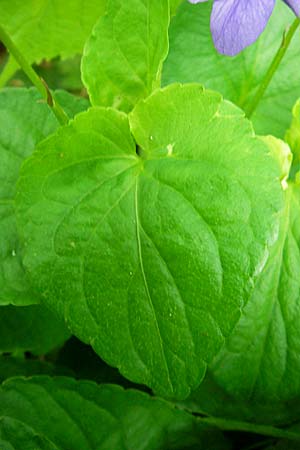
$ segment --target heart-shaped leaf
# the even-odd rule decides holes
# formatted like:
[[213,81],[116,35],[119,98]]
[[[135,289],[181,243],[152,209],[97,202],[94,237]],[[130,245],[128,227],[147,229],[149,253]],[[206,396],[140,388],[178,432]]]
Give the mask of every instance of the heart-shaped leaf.
[[23,261],[35,286],[42,294],[47,304],[65,318],[74,333],[92,346],[110,365],[117,366],[124,375],[134,381],[147,384],[163,395],[184,397],[201,382],[206,367],[232,329],[268,257],[269,249],[278,234],[279,213],[283,205],[279,166],[271,154],[271,150],[263,140],[255,137],[250,123],[244,119],[241,111],[223,100],[219,94],[205,90],[199,85],[174,85],[155,93],[146,100],[139,103],[129,117],[112,109],[92,108],[42,143],[24,166],[18,187],[17,201],[19,221],[26,247]]

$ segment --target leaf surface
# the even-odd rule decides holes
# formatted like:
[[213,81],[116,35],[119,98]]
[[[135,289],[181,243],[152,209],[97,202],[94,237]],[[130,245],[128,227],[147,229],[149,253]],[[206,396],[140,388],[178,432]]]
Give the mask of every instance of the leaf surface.
[[30,351],[35,354],[42,355],[59,346],[68,339],[70,335],[63,322],[56,317],[57,316],[40,304],[23,307],[5,306],[0,307],[0,353],[13,352],[23,352]]
[[163,61],[167,55],[168,45],[169,7],[168,0],[129,0],[125,2],[121,0],[108,0],[107,11],[94,28],[92,34],[85,47],[82,65],[82,71],[83,81],[87,88],[93,105],[106,106],[113,106],[126,112],[131,110],[139,99],[147,97],[155,88],[160,87],[161,71]]
[[273,426],[286,426],[287,424],[294,423],[298,420],[300,413],[300,407],[299,396],[287,401],[273,400],[268,399],[268,401],[246,400],[229,393],[222,387],[218,385],[210,370],[208,370],[204,379],[200,386],[185,400],[179,403],[179,406],[194,413],[225,419],[236,421],[241,421],[249,423],[270,425]]
[[16,357],[9,355],[0,355],[0,384],[4,381],[9,378],[20,376],[29,377],[35,375],[52,375],[50,376],[59,375],[74,376],[74,372],[68,367],[55,363],[55,365],[49,362],[38,359],[29,359],[25,357]]
[[299,358],[300,346],[300,186],[291,181],[285,195],[285,210],[282,216],[278,241],[272,250],[269,260],[260,277],[251,298],[245,308],[240,321],[221,352],[214,362],[212,368],[216,381],[230,393],[243,399],[288,401],[300,396],[300,382],[299,378],[300,364]]
[[224,450],[228,448],[227,444],[221,433],[214,428],[196,423],[196,419],[191,415],[177,409],[172,405],[135,390],[124,390],[118,386],[105,384],[100,385],[87,381],[76,381],[70,378],[50,378],[43,376],[32,378],[28,380],[15,378],[4,383],[0,391],[0,415],[7,422],[12,420],[22,422],[24,427],[30,427],[37,434],[47,438],[55,448],[62,450],[105,450],[109,449],[120,450],[158,450],[164,448],[172,449],[189,448],[197,444],[198,450]]
[[0,446],[1,450],[17,450],[21,448],[24,450],[60,450],[55,445],[50,442],[45,438],[37,434],[31,428],[27,426],[23,423],[17,420],[6,417],[0,417]]
[[[39,302],[37,294],[32,291],[22,265],[21,256],[22,248],[16,231],[14,204],[15,188],[21,165],[25,158],[31,155],[37,143],[56,130],[59,124],[47,105],[40,102],[40,96],[35,89],[19,89],[10,88],[0,91],[0,121],[2,125],[0,131],[0,263],[0,305],[14,304],[19,305],[27,305]],[[64,92],[56,93],[57,98],[64,106],[68,114],[72,116],[87,107],[87,102],[82,99],[78,99]]]
[[[65,59],[82,53],[85,42],[98,18],[105,12],[106,0],[91,0],[87,1],[77,0],[26,0],[26,2],[19,0],[1,0],[1,10],[0,21],[11,38],[30,64],[39,62],[43,59],[50,59],[59,56]],[[14,73],[17,70],[18,66],[14,59],[11,57],[0,78],[0,84],[4,84]]]
[[[211,2],[193,5],[185,1],[173,19],[170,28],[170,51],[163,68],[163,85],[175,82],[200,82],[208,88],[216,90],[246,111],[266,73],[277,50],[280,46],[284,32],[294,19],[294,15],[286,5],[280,1],[276,2],[276,7],[266,29],[257,42],[249,47],[236,57],[232,58],[221,55],[214,49],[209,28],[211,6]],[[255,129],[258,134],[271,134],[277,137],[283,138],[291,120],[291,109],[299,96],[300,82],[300,71],[295,69],[295,61],[299,61],[300,53],[300,29],[299,29],[264,96],[251,118]]]
[[300,171],[300,98],[295,104],[292,111],[292,115],[293,115],[290,127],[287,131],[285,138],[291,149],[293,154],[293,165],[291,175],[291,177],[295,177],[296,173]]
[[47,304],[65,318],[73,333],[86,343],[90,343],[103,359],[133,381],[150,386],[163,395],[184,397],[201,382],[207,364],[216,353],[236,322],[268,255],[269,248],[277,237],[279,214],[284,203],[278,164],[270,155],[271,150],[262,140],[254,136],[251,125],[233,105],[223,101],[220,95],[203,89],[200,85],[174,85],[152,95],[145,101],[140,102],[129,117],[112,109],[96,108],[78,116],[70,125],[43,142],[23,167],[17,194],[19,222],[26,245],[23,261],[35,288],[41,292]]

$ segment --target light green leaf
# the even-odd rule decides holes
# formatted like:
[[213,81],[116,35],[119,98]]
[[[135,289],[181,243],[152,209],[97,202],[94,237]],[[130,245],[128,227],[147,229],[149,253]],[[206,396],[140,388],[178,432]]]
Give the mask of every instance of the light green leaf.
[[[11,88],[0,91],[0,121],[1,125],[0,134],[0,306],[9,304],[22,305],[37,303],[39,298],[31,289],[21,261],[21,246],[17,234],[14,211],[14,205],[15,187],[21,165],[25,158],[31,155],[36,144],[57,129],[59,125],[55,117],[47,105],[41,103],[41,97],[35,89],[16,89]],[[87,102],[82,99],[78,99],[64,92],[56,93],[57,98],[64,106],[66,110],[71,116],[87,107]]]
[[87,381],[78,382],[70,378],[51,378],[43,376],[32,378],[28,380],[15,378],[4,383],[0,391],[0,414],[6,421],[17,420],[33,429],[35,433],[48,438],[50,442],[61,450],[152,450],[189,448],[197,443],[197,450],[225,450],[229,448],[222,435],[218,430],[203,424],[198,424],[193,416],[177,409],[170,404],[135,390],[124,390],[118,386],[105,384],[100,385]]
[[[163,84],[168,84],[174,82],[201,82],[208,88],[214,89],[222,93],[224,97],[239,105],[242,109],[247,109],[273,58],[282,41],[283,33],[287,27],[294,19],[294,15],[286,5],[280,1],[276,2],[276,7],[266,29],[257,42],[249,47],[236,57],[232,58],[223,56],[217,53],[213,46],[209,29],[211,2],[192,5],[185,1],[178,11],[171,24],[170,31],[170,52],[163,68]],[[283,138],[291,120],[291,109],[299,96],[300,84],[300,71],[295,69],[295,63],[300,57],[300,28],[294,38],[270,85],[252,118],[256,132],[260,134],[271,134]]]
[[295,175],[300,169],[300,98],[294,106],[292,112],[293,116],[291,124],[289,129],[287,130],[285,138],[289,145],[293,153],[293,170],[292,175]]
[[170,8],[170,12],[171,16],[175,14],[177,9],[179,6],[183,1],[184,0],[169,0]]
[[0,307],[0,353],[13,352],[17,351],[20,352],[30,351],[35,354],[42,355],[59,346],[70,337],[70,334],[61,320],[58,319],[56,315],[41,305],[32,305],[24,307],[4,306]]
[[271,252],[269,260],[258,281],[252,296],[243,312],[241,319],[226,345],[214,362],[212,369],[217,383],[236,397],[261,401],[271,400],[286,401],[300,395],[300,381],[299,377],[300,367],[299,355],[300,351],[300,187],[291,182],[285,194],[285,209],[281,219],[280,231],[278,240]]
[[163,61],[167,55],[168,49],[169,6],[167,0],[108,0],[107,11],[94,28],[91,36],[86,45],[82,63],[82,71],[83,81],[87,88],[93,105],[110,106],[126,111],[130,111],[139,99],[147,97],[155,88],[160,87],[161,71]]
[[[105,12],[106,0],[90,0],[86,3],[81,0],[1,0],[1,7],[0,22],[5,28],[7,32],[18,48],[30,63],[39,62],[43,59],[51,59],[57,56],[60,56],[65,59],[82,53],[85,42],[98,18]],[[17,70],[18,66],[14,59],[11,57],[0,78],[0,85],[4,85],[14,73]]]
[[236,322],[268,255],[269,247],[277,237],[279,215],[283,201],[279,169],[266,144],[254,136],[251,125],[236,107],[223,101],[219,94],[205,90],[199,85],[173,85],[152,95],[145,101],[140,102],[129,117],[112,109],[96,108],[78,116],[70,125],[43,142],[23,167],[17,195],[19,222],[26,245],[23,261],[34,285],[42,294],[47,304],[65,318],[73,333],[85,342],[90,343],[103,359],[133,381],[148,385],[165,396],[186,397],[191,389],[199,385],[207,364],[216,353]]

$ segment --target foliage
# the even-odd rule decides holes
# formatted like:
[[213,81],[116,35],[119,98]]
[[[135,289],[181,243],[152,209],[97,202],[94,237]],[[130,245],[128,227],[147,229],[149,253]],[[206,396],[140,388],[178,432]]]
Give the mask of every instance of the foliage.
[[[11,53],[0,77],[0,85],[11,79],[12,85],[29,84],[17,71],[18,65],[29,76],[31,63],[51,86],[43,85],[48,98],[41,98],[41,87],[5,87],[0,90],[0,397],[0,450],[113,450],[198,449],[202,450],[297,449],[300,441],[300,126],[299,72],[294,67],[299,54],[298,18],[295,23],[295,34],[279,67],[270,65],[282,39],[282,30],[291,22],[292,13],[279,2],[266,29],[257,42],[233,59],[215,52],[209,30],[210,3],[191,4],[177,0],[38,1],[0,0],[0,36]],[[56,105],[64,109],[69,122],[62,126]],[[82,83],[78,80],[80,58]]]

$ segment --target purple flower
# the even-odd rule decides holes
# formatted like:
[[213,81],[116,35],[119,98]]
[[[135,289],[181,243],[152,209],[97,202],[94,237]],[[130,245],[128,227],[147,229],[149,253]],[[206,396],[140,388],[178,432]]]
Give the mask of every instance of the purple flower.
[[[217,50],[221,53],[231,56],[235,55],[254,42],[264,30],[275,6],[275,0],[213,0],[213,6],[211,18],[211,30],[214,43]],[[300,14],[300,0],[283,0],[294,12],[298,17]],[[208,0],[187,0],[194,4],[207,1]]]

